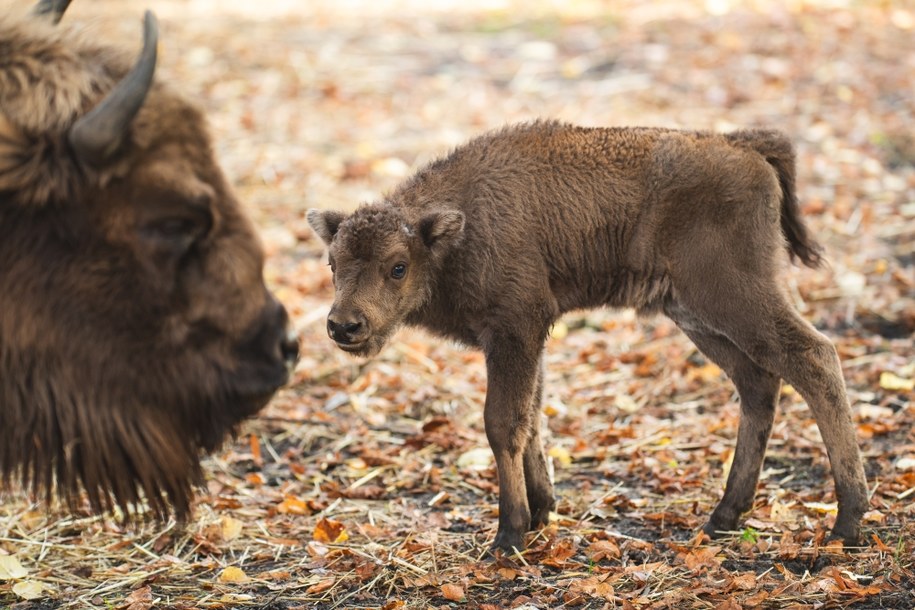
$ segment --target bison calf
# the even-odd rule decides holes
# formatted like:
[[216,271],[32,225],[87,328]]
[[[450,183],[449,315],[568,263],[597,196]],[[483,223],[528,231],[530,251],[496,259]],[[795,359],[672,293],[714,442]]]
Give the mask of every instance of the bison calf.
[[733,464],[724,495],[704,529],[710,534],[736,528],[739,516],[751,507],[783,378],[795,387],[809,403],[824,440],[833,469],[839,510],[832,534],[851,542],[858,538],[860,519],[867,504],[867,490],[838,358],[832,345],[793,310],[776,281],[782,247],[810,266],[819,263],[819,249],[801,222],[795,197],[793,149],[778,132],[750,130],[726,135],[658,129],[590,129],[549,122],[513,126],[480,137],[427,166],[380,203],[364,206],[350,214],[310,209],[307,219],[327,245],[337,295],[327,320],[328,333],[342,350],[365,356],[375,355],[401,324],[416,325],[484,351],[488,378],[484,415],[486,433],[496,460],[500,488],[499,525],[493,548],[505,550],[522,547],[522,533],[545,523],[555,503],[540,440],[539,415],[543,384],[542,351],[552,322],[569,310],[602,306],[635,308],[640,314],[665,313],[734,380],[741,398],[741,417]]
[[263,251],[255,234],[215,160],[202,114],[155,77],[157,29],[153,15],[146,13],[142,51],[134,65],[121,52],[78,32],[54,27],[68,0],[42,0],[32,15],[0,14],[0,484],[16,478],[35,491],[58,492],[72,504],[84,488],[92,509],[103,512],[117,505],[131,511],[144,497],[158,516],[188,514],[194,482],[201,478],[200,453],[215,449],[240,420],[255,413],[285,381],[298,349],[284,309],[267,290],[262,279]]

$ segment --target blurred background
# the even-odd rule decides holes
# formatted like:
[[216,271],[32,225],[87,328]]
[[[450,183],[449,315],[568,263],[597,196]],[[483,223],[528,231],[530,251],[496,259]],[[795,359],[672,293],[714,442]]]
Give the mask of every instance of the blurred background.
[[[160,74],[207,108],[222,161],[256,218],[272,253],[320,250],[303,219],[307,207],[351,207],[376,198],[419,165],[477,133],[514,121],[550,117],[588,125],[654,125],[722,130],[751,126],[773,126],[785,130],[798,146],[800,198],[821,240],[825,241],[834,270],[812,275],[814,297],[844,297],[843,308],[866,306],[911,333],[913,314],[902,312],[904,292],[915,290],[912,267],[915,223],[915,1],[793,0],[782,2],[726,0],[609,1],[427,0],[339,0],[332,2],[197,0],[76,0],[65,18],[138,46],[140,16],[145,7],[156,11],[162,22]],[[277,272],[296,275],[295,260],[277,261]]]

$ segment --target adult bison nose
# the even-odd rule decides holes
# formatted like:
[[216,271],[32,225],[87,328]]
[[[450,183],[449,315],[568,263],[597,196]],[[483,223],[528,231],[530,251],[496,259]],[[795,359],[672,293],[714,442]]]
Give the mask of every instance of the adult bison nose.
[[327,320],[327,329],[329,337],[340,345],[348,345],[361,342],[365,334],[366,325],[363,319],[352,319],[338,318],[331,314]]
[[299,358],[299,338],[297,332],[290,327],[285,333],[280,342],[280,352],[288,370],[292,371],[297,363]]

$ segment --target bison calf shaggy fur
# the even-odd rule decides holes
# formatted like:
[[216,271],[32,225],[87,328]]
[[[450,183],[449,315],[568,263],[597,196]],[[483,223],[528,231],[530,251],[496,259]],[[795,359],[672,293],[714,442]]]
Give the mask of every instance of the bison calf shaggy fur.
[[327,245],[337,294],[327,320],[328,333],[341,349],[367,357],[377,353],[399,325],[416,325],[484,351],[489,384],[484,409],[485,430],[496,460],[500,488],[499,523],[494,549],[521,548],[523,532],[546,523],[555,501],[540,440],[539,413],[543,388],[542,352],[551,324],[569,310],[602,306],[635,308],[640,314],[666,313],[735,382],[741,399],[741,416],[734,459],[723,497],[704,528],[710,534],[736,528],[740,515],[751,507],[783,379],[795,387],[810,405],[830,457],[839,504],[833,534],[850,542],[858,539],[860,519],[867,505],[867,490],[839,362],[833,345],[795,312],[776,281],[782,248],[812,267],[820,261],[819,249],[802,224],[795,195],[794,152],[786,137],[774,131],[748,130],[725,135],[649,128],[580,128],[548,121],[514,126],[479,137],[423,169],[381,202],[364,206],[349,215],[335,211],[309,210],[308,220]]
[[68,1],[42,1],[29,16],[6,8],[0,11],[0,484],[17,480],[37,492],[52,494],[56,489],[74,508],[83,489],[93,510],[101,512],[118,506],[133,512],[144,498],[157,516],[188,514],[194,483],[201,478],[200,453],[215,449],[242,419],[255,413],[285,381],[298,353],[295,337],[287,333],[288,315],[263,284],[264,255],[256,235],[216,163],[202,113],[155,78],[157,22],[149,12],[145,17],[143,48],[137,61],[83,33],[55,26]]

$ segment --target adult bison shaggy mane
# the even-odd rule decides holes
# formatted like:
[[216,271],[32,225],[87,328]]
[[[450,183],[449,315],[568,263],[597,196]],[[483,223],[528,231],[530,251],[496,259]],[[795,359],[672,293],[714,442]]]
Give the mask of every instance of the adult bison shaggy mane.
[[57,24],[68,2],[42,1],[31,13],[0,7],[0,482],[5,488],[15,482],[47,498],[57,494],[74,510],[85,496],[92,511],[103,512],[119,507],[131,515],[145,500],[155,516],[188,516],[194,486],[201,478],[200,455],[217,448],[239,422],[257,412],[286,381],[298,349],[284,309],[264,286],[262,247],[215,160],[202,112],[155,78],[157,27],[153,14],[145,14],[142,48],[138,60],[82,31]]

